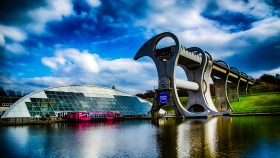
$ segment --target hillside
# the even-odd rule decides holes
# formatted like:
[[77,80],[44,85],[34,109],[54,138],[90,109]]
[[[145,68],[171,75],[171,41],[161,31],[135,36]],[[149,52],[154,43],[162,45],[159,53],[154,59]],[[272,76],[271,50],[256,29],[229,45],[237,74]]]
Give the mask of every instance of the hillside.
[[280,112],[280,92],[269,92],[265,93],[255,93],[247,95],[241,95],[240,97],[240,101],[231,103],[232,108],[233,106],[234,112],[235,113],[273,113]]

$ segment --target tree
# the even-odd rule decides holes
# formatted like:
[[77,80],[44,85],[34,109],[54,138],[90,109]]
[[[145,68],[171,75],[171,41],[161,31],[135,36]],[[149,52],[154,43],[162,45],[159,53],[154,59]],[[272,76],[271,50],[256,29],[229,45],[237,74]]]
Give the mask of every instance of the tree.
[[259,92],[265,92],[280,91],[280,75],[278,74],[275,75],[275,76],[268,74],[264,74],[260,76],[257,80],[257,81],[254,86],[252,86],[249,90],[249,91],[254,93]]
[[23,95],[24,94],[20,91],[16,91],[15,94],[16,97],[22,97]]
[[7,96],[7,95],[3,87],[0,87],[0,96]]
[[276,74],[275,76],[268,74],[263,74],[258,80],[258,81],[274,84],[280,84],[280,81],[279,74]]
[[280,74],[276,74],[276,79],[280,80]]
[[112,89],[116,89],[116,88],[113,84]]
[[146,93],[142,94],[137,94],[135,95],[141,98],[146,99],[154,98],[155,92],[152,90],[148,90]]
[[10,90],[10,89],[6,91],[7,96],[10,97],[15,97],[16,96],[16,92],[14,90]]

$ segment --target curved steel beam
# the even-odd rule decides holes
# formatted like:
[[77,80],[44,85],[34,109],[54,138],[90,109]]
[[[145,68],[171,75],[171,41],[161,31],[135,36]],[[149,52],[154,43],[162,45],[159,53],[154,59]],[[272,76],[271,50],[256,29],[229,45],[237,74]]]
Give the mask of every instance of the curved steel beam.
[[230,67],[225,61],[221,60],[215,60],[215,62],[220,63],[224,63],[227,68],[229,69]]
[[204,50],[205,54],[210,58],[208,59],[212,61],[213,60],[211,55],[209,55],[211,54],[206,51],[205,52]]
[[241,71],[241,75],[247,78],[248,78],[248,75],[246,73],[242,72]]
[[234,67],[230,67],[230,69],[236,72],[240,75],[241,75],[241,73],[238,69]]
[[249,76],[247,77],[253,81],[255,81],[255,79],[253,77]]

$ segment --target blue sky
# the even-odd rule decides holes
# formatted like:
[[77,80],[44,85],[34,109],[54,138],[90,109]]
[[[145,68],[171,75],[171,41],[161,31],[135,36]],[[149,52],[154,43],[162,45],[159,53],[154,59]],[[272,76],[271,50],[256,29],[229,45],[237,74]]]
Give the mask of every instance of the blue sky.
[[214,59],[226,61],[230,66],[235,67],[251,76],[256,78],[265,72],[274,75],[280,72],[280,2],[273,0],[198,0],[194,1],[180,0],[135,0],[131,1],[123,0],[48,0],[5,0],[1,1],[0,12],[0,87],[7,89],[20,90],[24,92],[30,92],[51,86],[81,84],[95,85],[109,87],[113,85],[118,89],[132,94],[141,93],[154,88],[157,84],[157,78],[156,69],[152,61],[146,58],[136,61],[132,60],[139,48],[150,38],[160,33],[168,31],[176,35],[185,47],[198,47],[210,53]]

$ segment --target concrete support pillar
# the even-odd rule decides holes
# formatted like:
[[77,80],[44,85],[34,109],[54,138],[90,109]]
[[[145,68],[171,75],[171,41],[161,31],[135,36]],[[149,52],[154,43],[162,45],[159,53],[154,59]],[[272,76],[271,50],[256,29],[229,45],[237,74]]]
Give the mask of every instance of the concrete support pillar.
[[170,101],[169,99],[168,105],[169,103],[170,107],[171,105],[174,110],[175,116],[178,118],[183,118],[183,116],[181,112],[179,110],[176,104],[175,105],[175,101],[173,101],[177,98],[174,98],[174,96],[172,92],[173,91],[169,91]]
[[228,99],[227,96],[227,80],[225,79],[217,79],[213,77],[213,79],[215,90],[215,95],[216,99],[215,104],[216,108],[219,112],[228,110],[230,106],[229,105]]
[[158,95],[155,95],[153,104],[151,110],[151,117],[154,119],[158,118],[159,111],[163,105],[160,105],[159,102],[158,103],[156,96]]
[[[182,116],[180,112],[175,104],[173,98],[174,100],[172,92],[169,88],[169,90],[163,89],[157,89],[155,92],[154,101],[152,106],[151,113],[152,118],[158,118],[159,111],[163,106],[167,104],[173,107],[175,115],[179,118],[183,117]],[[161,92],[165,92],[168,93],[169,98],[167,103],[165,104],[160,103],[158,99],[158,97]]]
[[239,87],[239,94],[243,95],[247,95],[248,86],[248,82],[244,83],[245,82],[240,82]]
[[228,99],[231,104],[231,102],[235,102],[239,101],[238,87],[238,83],[228,83],[227,87],[227,91]]

